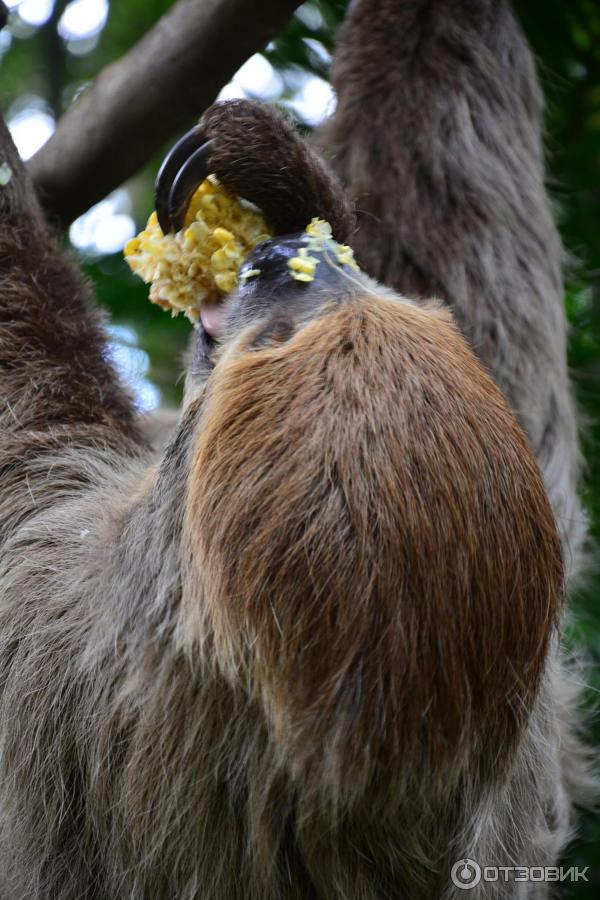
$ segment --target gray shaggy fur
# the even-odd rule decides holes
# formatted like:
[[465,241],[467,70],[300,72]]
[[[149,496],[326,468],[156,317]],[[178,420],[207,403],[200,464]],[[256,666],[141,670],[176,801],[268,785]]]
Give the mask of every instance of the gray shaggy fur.
[[[583,754],[576,737],[573,693],[555,639],[533,709],[510,762],[497,769],[495,757],[445,795],[440,777],[414,785],[390,819],[374,817],[368,799],[356,818],[326,818],[318,805],[303,810],[297,788],[279,763],[277,742],[258,700],[243,680],[225,679],[211,662],[210,638],[198,653],[190,650],[181,613],[182,581],[190,566],[182,539],[186,489],[203,400],[202,389],[192,391],[165,451],[155,457],[146,446],[134,409],[107,362],[103,334],[89,303],[88,289],[51,239],[5,127],[0,125],[0,154],[14,173],[0,197],[0,896],[8,900],[382,900],[464,897],[447,882],[451,861],[467,855],[488,865],[553,865],[569,834],[572,804],[583,791]],[[507,4],[498,0],[408,2],[355,2],[341,40],[335,79],[341,103],[327,139],[336,166],[356,197],[361,225],[354,242],[364,267],[382,281],[416,295],[436,294],[452,305],[459,323],[513,405],[539,457],[568,553],[575,556],[581,540],[581,518],[575,488],[577,457],[573,411],[566,376],[560,269],[561,252],[543,191],[540,134],[541,104],[529,52]],[[484,899],[544,896],[522,886],[491,883],[472,894]]]

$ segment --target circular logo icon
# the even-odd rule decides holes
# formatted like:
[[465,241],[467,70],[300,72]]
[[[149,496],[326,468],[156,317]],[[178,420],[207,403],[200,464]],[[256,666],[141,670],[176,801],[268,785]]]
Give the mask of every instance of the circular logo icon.
[[464,890],[469,890],[476,886],[481,880],[481,867],[474,860],[466,858],[460,860],[454,864],[451,870],[451,879],[453,884],[458,888]]

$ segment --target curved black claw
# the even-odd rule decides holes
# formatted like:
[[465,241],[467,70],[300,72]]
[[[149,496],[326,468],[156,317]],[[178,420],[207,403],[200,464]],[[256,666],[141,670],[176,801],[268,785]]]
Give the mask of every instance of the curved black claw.
[[209,154],[214,141],[205,139],[199,128],[195,127],[188,132],[174,145],[165,158],[158,173],[155,184],[155,207],[159,223],[163,233],[176,232],[182,228],[191,197],[196,189],[209,174]]

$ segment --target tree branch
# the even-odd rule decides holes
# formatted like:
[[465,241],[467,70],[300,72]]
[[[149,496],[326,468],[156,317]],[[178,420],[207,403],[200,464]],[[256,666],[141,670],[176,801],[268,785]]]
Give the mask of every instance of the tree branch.
[[68,0],[57,0],[54,5],[51,16],[41,29],[41,49],[42,61],[45,71],[45,77],[46,97],[52,110],[57,118],[60,114],[63,100],[63,90],[66,79],[66,50],[65,45],[58,31],[58,24],[67,4]]
[[179,0],[122,59],[105,68],[93,83],[62,117],[54,135],[29,163],[29,169],[44,208],[52,220],[64,227],[142,167],[173,135],[184,128],[212,102],[220,89],[250,55],[264,46],[283,27],[300,0]]

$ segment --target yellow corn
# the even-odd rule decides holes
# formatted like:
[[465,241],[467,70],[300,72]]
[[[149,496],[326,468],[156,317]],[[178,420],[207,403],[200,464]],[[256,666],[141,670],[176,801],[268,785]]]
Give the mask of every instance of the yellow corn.
[[355,271],[359,270],[352,250],[349,246],[337,243],[333,238],[330,224],[322,219],[314,218],[306,227],[303,239],[304,245],[298,249],[298,254],[287,261],[291,276],[297,281],[304,282],[310,282],[314,280],[317,266],[321,261],[322,257],[312,256],[311,253],[321,253],[332,264],[328,254],[332,254],[339,264],[346,266]]
[[[197,189],[191,200],[182,230],[175,234],[162,234],[155,211],[150,216],[145,229],[125,245],[124,254],[130,268],[150,285],[150,300],[175,316],[183,312],[192,323],[198,322],[203,303],[216,301],[236,288],[240,268],[253,248],[271,235],[262,214],[249,204],[231,195],[222,187],[214,176],[209,176]],[[314,279],[317,266],[324,257],[332,261],[330,255],[341,265],[357,269],[351,248],[334,242],[329,222],[315,218],[307,226],[297,254],[288,261],[289,273],[296,281],[308,283]],[[258,277],[260,270],[252,269],[245,273],[245,278]]]
[[131,269],[150,285],[150,300],[176,316],[182,311],[192,322],[198,322],[200,309],[205,302],[216,300],[236,287],[239,269],[253,248],[271,235],[262,215],[253,207],[228,193],[212,175],[200,185],[193,196],[186,215],[183,229],[176,234],[163,235],[155,211],[150,216],[145,229],[125,245],[124,254]]

